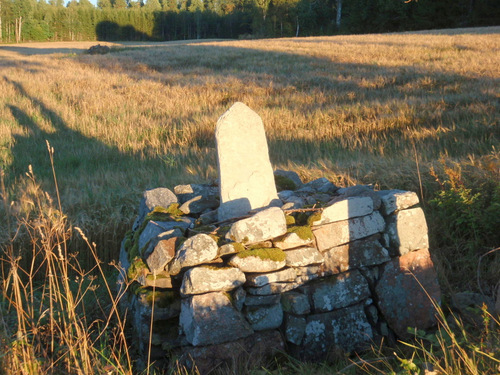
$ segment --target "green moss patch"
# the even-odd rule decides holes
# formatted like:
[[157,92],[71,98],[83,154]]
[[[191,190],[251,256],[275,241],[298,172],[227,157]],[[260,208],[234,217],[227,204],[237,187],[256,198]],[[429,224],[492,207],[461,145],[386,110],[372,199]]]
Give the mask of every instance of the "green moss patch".
[[143,293],[144,295],[144,299],[150,307],[154,301],[155,306],[161,308],[165,308],[171,305],[177,298],[176,292],[170,291],[154,291],[145,289]]
[[297,186],[292,180],[284,176],[278,175],[274,175],[274,176],[276,187],[278,191],[289,190],[294,190],[298,187]]
[[139,275],[144,274],[149,272],[149,270],[147,266],[140,257],[135,257],[132,261],[127,271],[127,276],[129,280],[133,280],[137,278]]
[[288,234],[289,233],[293,233],[297,234],[300,239],[304,240],[313,240],[314,238],[311,228],[308,226],[292,226],[287,229]]
[[291,215],[285,215],[286,223],[287,226],[290,226],[296,224],[296,222],[295,218]]
[[245,250],[235,255],[241,258],[245,258],[253,256],[253,257],[257,257],[263,260],[281,261],[285,261],[286,256],[283,250],[276,248],[257,248],[255,249],[251,249]]
[[321,215],[320,211],[309,216],[307,222],[309,226],[313,226],[314,224],[314,222],[318,221],[321,219]]
[[180,216],[184,215],[182,211],[179,210],[179,203],[173,203],[167,207],[169,208],[165,208],[161,206],[157,206],[150,212],[146,216],[145,221],[174,221]]

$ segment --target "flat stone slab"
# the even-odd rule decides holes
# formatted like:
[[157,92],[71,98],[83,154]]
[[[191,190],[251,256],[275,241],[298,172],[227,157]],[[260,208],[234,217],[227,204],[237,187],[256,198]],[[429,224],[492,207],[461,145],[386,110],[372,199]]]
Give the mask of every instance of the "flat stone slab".
[[236,363],[244,363],[247,368],[256,368],[262,365],[262,361],[270,359],[279,352],[284,352],[284,344],[279,332],[275,330],[257,332],[250,336],[227,343],[197,347],[185,346],[181,348],[181,355],[179,359],[179,364],[184,366],[188,369],[196,367],[200,374],[209,374],[215,369],[220,368],[224,368],[225,365],[230,366]]
[[413,208],[396,212],[388,218],[386,233],[388,234],[390,243],[389,248],[392,256],[402,255],[415,250],[429,248],[428,228],[423,210],[420,208]]
[[280,303],[268,306],[248,307],[246,309],[245,315],[247,320],[250,322],[251,326],[255,331],[259,331],[273,329],[278,328],[281,324],[283,320],[283,311]]
[[247,244],[255,243],[265,241],[282,235],[287,233],[286,219],[283,211],[277,207],[272,207],[259,212],[251,217],[237,221],[231,227],[226,235],[226,239]]
[[205,234],[199,234],[187,239],[178,249],[174,258],[168,265],[168,270],[171,275],[177,275],[181,270],[183,268],[197,265],[212,261],[218,256],[218,247],[216,242],[209,236]]
[[304,353],[306,358],[317,359],[321,358],[335,345],[340,347],[347,351],[355,349],[357,345],[370,341],[373,337],[373,331],[371,326],[368,321],[362,304],[358,304],[344,309],[320,314],[311,315],[307,317],[307,322],[303,344]]
[[280,271],[261,274],[246,274],[246,284],[252,286],[260,287],[273,282],[282,282],[293,281],[297,276],[296,271],[290,268],[287,268]]
[[351,218],[369,215],[373,212],[373,200],[369,197],[350,197],[336,201],[330,205],[324,208],[319,219],[312,224],[319,225],[351,219]]
[[266,251],[269,256],[268,258],[263,258],[257,255],[253,255],[242,257],[241,254],[243,253],[239,253],[231,257],[228,263],[230,266],[237,267],[244,272],[254,273],[258,273],[271,272],[279,270],[285,267],[286,263],[284,255],[282,260],[280,256],[279,258],[273,257],[274,254],[281,255],[282,251],[281,249],[273,249],[271,248]]
[[250,210],[266,207],[280,202],[277,195],[273,171],[269,158],[268,147],[263,124],[260,116],[244,104],[237,102],[219,118],[216,128],[216,138],[220,184],[220,206],[218,212],[219,221],[222,221],[247,214]]
[[222,343],[239,339],[251,335],[253,330],[240,312],[234,308],[227,294],[218,292],[204,294],[191,296],[182,300],[181,307],[180,319],[179,323],[189,343],[194,346],[201,346]]
[[316,238],[318,249],[322,251],[356,240],[384,231],[385,225],[385,221],[381,214],[376,211],[371,214],[366,216],[365,216],[318,226],[313,228],[313,232]]
[[182,295],[199,294],[210,292],[229,291],[234,289],[245,283],[245,274],[237,268],[225,267],[221,268],[202,266],[199,267],[191,268],[184,274],[182,285],[180,291]]
[[282,237],[278,239],[273,241],[274,246],[286,250],[310,245],[314,242],[314,238],[306,239],[300,238],[298,234],[291,232],[293,233],[288,233]]
[[307,247],[303,248],[295,249],[285,251],[286,257],[286,265],[290,267],[300,267],[307,266],[315,264],[320,264],[324,262],[324,259],[320,252],[314,247]]
[[304,336],[307,324],[305,317],[297,316],[289,314],[285,314],[285,336],[287,341],[292,343],[296,345],[300,345]]
[[308,296],[302,293],[291,291],[281,295],[281,303],[284,311],[290,313],[297,315],[304,315],[310,313],[311,309]]
[[381,199],[382,204],[381,208],[381,212],[385,215],[389,215],[397,210],[401,210],[406,209],[419,204],[419,199],[416,193],[414,192],[399,190],[384,190],[382,191],[378,191],[377,193]]
[[384,266],[382,275],[376,287],[376,291],[378,298],[378,305],[388,324],[400,338],[409,338],[407,327],[425,330],[437,324],[436,316],[437,312],[431,300],[440,305],[441,293],[436,272],[428,250],[428,248],[408,253],[391,261]]
[[381,264],[390,261],[389,251],[382,246],[379,241],[379,234],[366,239],[358,240],[326,250],[322,254],[325,261],[321,269],[326,272],[335,274],[362,267],[366,267]]
[[357,303],[370,297],[370,292],[368,283],[358,270],[344,273],[319,281],[313,285],[308,285],[303,288],[311,295],[315,311],[320,312],[325,312],[340,309]]

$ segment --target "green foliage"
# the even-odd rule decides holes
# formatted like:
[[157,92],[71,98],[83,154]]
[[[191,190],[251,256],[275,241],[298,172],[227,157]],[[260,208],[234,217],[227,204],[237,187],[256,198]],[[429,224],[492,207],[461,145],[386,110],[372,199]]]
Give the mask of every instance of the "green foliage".
[[278,175],[274,175],[274,178],[276,185],[278,191],[289,190],[295,190],[297,187],[295,183],[290,179],[284,176]]

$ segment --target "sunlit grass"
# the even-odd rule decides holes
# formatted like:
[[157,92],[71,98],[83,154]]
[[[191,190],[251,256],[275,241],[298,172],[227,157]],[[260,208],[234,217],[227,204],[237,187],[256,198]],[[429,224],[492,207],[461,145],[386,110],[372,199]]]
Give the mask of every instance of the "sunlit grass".
[[[274,167],[296,170],[306,180],[325,175],[338,184],[371,183],[381,188],[402,188],[424,193],[424,201],[432,196],[437,186],[428,172],[431,166],[438,168],[438,160],[452,160],[464,166],[465,178],[498,176],[498,165],[485,170],[483,159],[493,157],[498,164],[499,115],[498,82],[500,76],[499,27],[438,32],[264,40],[163,44],[140,48],[125,48],[104,56],[64,54],[28,55],[0,49],[0,120],[0,163],[6,172],[9,194],[22,205],[24,172],[30,163],[46,187],[51,172],[44,151],[46,138],[57,151],[55,157],[64,208],[75,223],[91,231],[109,258],[115,257],[120,237],[133,218],[140,192],[146,188],[217,179],[213,132],[217,119],[236,101],[243,101],[263,117]],[[419,163],[423,183],[421,192],[415,162]]]

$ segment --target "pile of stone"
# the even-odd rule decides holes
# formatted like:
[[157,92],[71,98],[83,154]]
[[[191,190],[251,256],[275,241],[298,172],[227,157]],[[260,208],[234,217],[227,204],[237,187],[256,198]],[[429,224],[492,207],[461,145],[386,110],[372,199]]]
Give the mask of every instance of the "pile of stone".
[[163,187],[144,192],[137,220],[122,244],[120,260],[127,292],[124,301],[141,351],[157,361],[163,361],[175,354],[184,365],[197,367],[204,374],[226,361],[232,362],[239,357],[257,358],[285,350],[304,359],[321,359],[332,350],[355,351],[378,339],[407,336],[409,329],[425,329],[436,323],[434,303],[440,303],[440,290],[430,256],[425,218],[415,193],[397,190],[375,191],[370,185],[338,188],[324,177],[304,184],[296,173],[288,171],[272,171],[263,126],[259,116],[241,103],[237,103],[219,119],[216,134],[219,162],[219,186],[193,184],[176,186],[173,192]]

